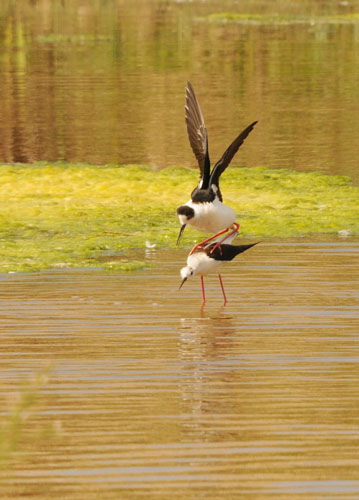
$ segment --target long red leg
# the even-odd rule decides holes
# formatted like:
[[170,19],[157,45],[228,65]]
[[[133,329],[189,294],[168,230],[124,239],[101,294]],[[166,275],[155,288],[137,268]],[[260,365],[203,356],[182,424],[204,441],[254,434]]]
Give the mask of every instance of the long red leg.
[[[214,253],[213,252],[216,248],[220,247],[223,242],[231,236],[238,231],[239,225],[238,223],[233,223],[234,229],[227,235],[214,245],[214,247],[212,248],[210,253]],[[229,230],[229,228],[226,229]]]
[[227,302],[227,300],[223,284],[222,278],[220,273],[218,273],[219,278],[221,286],[224,299],[224,306]]
[[[231,227],[228,227],[222,231],[196,244],[191,250],[189,254],[190,255],[199,247],[203,246],[206,243],[229,231]],[[230,236],[234,234],[238,229],[239,228],[239,224],[237,223],[233,223],[234,229],[219,242],[217,244],[211,252],[212,253],[214,249],[218,246]]]
[[203,275],[201,275],[201,279],[202,295],[203,299],[202,308],[205,304],[205,293],[204,284]]
[[230,228],[226,228],[226,229],[210,237],[209,238],[198,243],[192,248],[189,254],[190,255],[199,247],[203,246],[206,243],[229,231]]

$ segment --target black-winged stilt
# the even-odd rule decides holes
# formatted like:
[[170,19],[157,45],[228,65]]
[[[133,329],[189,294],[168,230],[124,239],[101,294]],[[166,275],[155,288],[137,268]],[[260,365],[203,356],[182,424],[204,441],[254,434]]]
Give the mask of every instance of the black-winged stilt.
[[[187,224],[192,226],[199,231],[215,233],[208,241],[217,237],[220,230],[222,234],[232,228],[237,214],[229,207],[224,205],[219,185],[219,178],[229,164],[243,142],[253,129],[257,121],[254,122],[241,132],[224,153],[221,158],[215,165],[211,173],[208,146],[208,136],[200,106],[190,82],[187,81],[185,115],[189,140],[193,151],[197,159],[200,171],[200,181],[198,186],[192,191],[190,200],[185,204],[177,208],[177,212],[181,226],[180,232],[177,241],[177,245]],[[234,233],[230,233],[221,240],[222,242]],[[234,226],[234,231],[238,230],[238,226]]]
[[[227,300],[223,285],[221,274],[219,273],[219,269],[223,263],[233,260],[237,255],[247,250],[258,243],[243,245],[222,244],[218,248],[218,242],[214,242],[204,246],[196,246],[189,254],[187,260],[187,266],[183,267],[180,272],[182,278],[182,282],[179,288],[181,288],[188,279],[198,274],[201,276],[201,282],[203,302],[202,305],[205,306],[205,293],[203,276],[205,276],[212,272],[217,271],[224,299],[224,304],[226,304]],[[236,230],[233,234],[229,235],[228,240],[230,244],[238,234]]]

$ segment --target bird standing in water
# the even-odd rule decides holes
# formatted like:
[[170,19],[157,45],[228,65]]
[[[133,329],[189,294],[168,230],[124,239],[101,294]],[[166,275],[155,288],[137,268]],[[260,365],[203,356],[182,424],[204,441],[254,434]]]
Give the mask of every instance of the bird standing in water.
[[203,276],[205,276],[212,272],[217,271],[224,299],[224,306],[227,302],[227,300],[221,275],[219,272],[220,267],[224,262],[228,262],[234,259],[239,254],[247,250],[258,243],[254,243],[245,245],[234,245],[230,244],[237,235],[237,231],[236,231],[228,237],[226,241],[230,243],[221,244],[219,248],[216,241],[205,246],[194,248],[190,253],[187,259],[187,266],[183,267],[180,272],[182,280],[182,282],[179,288],[181,288],[188,279],[198,274],[201,276],[201,282],[203,302],[202,305],[205,306],[205,293]]
[[223,199],[219,186],[219,178],[229,164],[243,142],[253,129],[257,121],[254,122],[241,132],[224,153],[211,172],[208,148],[208,136],[200,106],[190,82],[187,81],[185,115],[189,140],[193,151],[197,159],[200,171],[200,178],[199,185],[191,192],[191,199],[176,210],[180,221],[181,227],[177,242],[178,245],[187,223],[199,231],[215,233],[212,237],[198,244],[199,247],[205,243],[232,229],[231,233],[219,240],[218,245],[236,232],[239,226],[235,224],[236,213],[229,207],[222,203]]

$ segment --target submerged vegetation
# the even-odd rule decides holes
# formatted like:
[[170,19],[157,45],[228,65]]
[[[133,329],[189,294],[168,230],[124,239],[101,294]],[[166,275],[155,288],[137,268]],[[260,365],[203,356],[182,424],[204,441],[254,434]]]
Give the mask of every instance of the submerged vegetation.
[[[198,171],[179,167],[172,167],[159,171],[140,165],[120,165],[97,166],[78,164],[57,164],[38,163],[30,165],[1,165],[0,173],[0,272],[33,271],[50,268],[75,267],[92,267],[114,270],[135,270],[146,266],[144,255],[146,243],[161,248],[174,248],[179,228],[175,208],[187,200],[198,179]],[[334,233],[359,234],[359,187],[353,185],[350,178],[342,176],[330,176],[318,173],[304,173],[286,170],[270,170],[263,167],[249,168],[230,168],[226,171],[221,184],[226,203],[237,211],[241,237],[289,237],[319,233]],[[189,227],[185,233],[182,245],[190,247],[200,235]],[[133,259],[140,254],[140,259]]]
[[47,383],[49,379],[49,372],[46,370],[37,374],[23,384],[20,390],[16,390],[12,392],[12,399],[8,406],[6,404],[0,419],[0,469],[7,469],[14,454],[26,446],[30,446],[43,440],[47,440],[56,435],[56,427],[52,422],[48,422],[45,427],[35,422],[36,413],[39,409],[41,398],[41,392],[43,388]]

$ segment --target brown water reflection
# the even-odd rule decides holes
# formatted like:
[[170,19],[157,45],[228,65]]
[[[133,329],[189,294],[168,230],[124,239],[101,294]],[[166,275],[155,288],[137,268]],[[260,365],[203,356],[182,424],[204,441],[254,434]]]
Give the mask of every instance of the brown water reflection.
[[[359,155],[359,62],[358,58],[359,22],[354,16],[352,22],[326,23],[315,19],[336,15],[345,16],[357,13],[357,2],[266,0],[241,2],[225,0],[183,2],[155,0],[62,1],[58,0],[38,0],[18,2],[3,0],[0,4],[0,61],[1,65],[0,98],[3,104],[0,120],[0,161],[62,160],[99,163],[148,163],[162,167],[173,165],[194,165],[195,161],[188,143],[184,121],[184,88],[187,78],[191,78],[201,103],[208,128],[213,159],[218,159],[239,131],[255,120],[260,120],[252,140],[242,150],[235,164],[248,166],[261,165],[348,174],[358,179],[357,159]],[[290,15],[308,21],[295,24],[217,24],[203,21],[203,16],[222,11],[267,15]]]
[[202,312],[199,281],[192,281],[178,293],[179,273],[186,251],[151,253],[147,258],[163,265],[146,271],[127,275],[106,274],[99,271],[50,272],[33,275],[2,276],[0,299],[2,358],[0,378],[2,408],[11,408],[23,381],[46,369],[50,380],[38,389],[37,403],[24,415],[17,449],[1,473],[0,498],[69,499],[170,498],[355,499],[359,496],[359,421],[357,388],[359,372],[358,333],[359,327],[358,240],[325,240],[287,243],[263,243],[223,271],[230,303],[221,308],[221,294],[216,278],[208,279],[208,307]]

